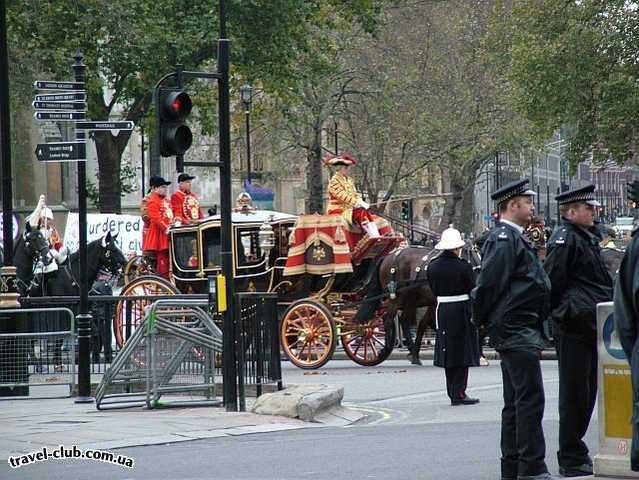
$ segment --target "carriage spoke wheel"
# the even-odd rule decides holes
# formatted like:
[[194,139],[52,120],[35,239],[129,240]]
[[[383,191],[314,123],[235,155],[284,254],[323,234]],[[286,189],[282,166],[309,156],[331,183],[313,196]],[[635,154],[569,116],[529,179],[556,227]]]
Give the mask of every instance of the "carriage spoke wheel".
[[353,319],[347,320],[341,330],[341,341],[345,352],[350,359],[363,366],[374,366],[379,364],[385,360],[391,353],[394,343],[396,334],[393,322],[390,322],[390,331],[387,332],[383,318],[383,312],[377,312],[381,314],[375,316],[373,319],[363,324],[356,324]]
[[152,275],[154,274],[152,262],[150,259],[142,255],[137,255],[128,261],[124,268],[124,284],[127,285],[135,279],[145,275]]
[[[113,330],[118,347],[122,348],[128,339],[133,333],[143,319],[145,307],[153,303],[153,299],[131,299],[123,298],[117,303],[113,322]],[[177,289],[170,283],[161,277],[149,276],[143,276],[136,279],[125,286],[120,295],[122,297],[148,296],[171,295],[178,293]]]
[[321,303],[311,300],[303,300],[290,306],[283,316],[280,327],[280,339],[283,350],[292,363],[302,369],[314,369],[322,366],[331,359],[336,346],[336,340],[335,325],[330,311]]

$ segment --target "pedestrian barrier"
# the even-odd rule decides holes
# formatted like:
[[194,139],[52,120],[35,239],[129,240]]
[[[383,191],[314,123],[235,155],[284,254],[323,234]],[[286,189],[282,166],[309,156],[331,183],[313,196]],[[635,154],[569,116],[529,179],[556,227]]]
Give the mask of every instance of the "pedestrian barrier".
[[257,293],[240,293],[236,295],[235,336],[237,368],[237,387],[240,411],[245,411],[246,407],[245,399],[248,388],[255,389],[247,393],[259,397],[267,387],[280,390],[283,388],[282,382],[278,316],[277,311],[277,294]]
[[598,398],[599,450],[594,459],[594,471],[597,476],[616,478],[639,478],[639,472],[631,472],[630,467],[630,451],[632,432],[631,424],[632,410],[632,399],[631,370],[615,329],[613,315],[613,301],[597,304],[598,352]]
[[149,408],[163,406],[205,404],[222,404],[221,399],[216,396],[216,380],[221,383],[222,333],[206,310],[209,306],[207,301],[196,299],[167,299],[156,301],[146,309],[145,316],[106,372],[96,391],[96,405],[98,409],[127,407],[145,405]]
[[73,312],[67,308],[25,308],[21,309],[0,309],[0,322],[10,317],[17,322],[17,333],[0,333],[0,390],[4,393],[0,399],[14,399],[22,397],[43,398],[72,396],[75,384],[75,341]]

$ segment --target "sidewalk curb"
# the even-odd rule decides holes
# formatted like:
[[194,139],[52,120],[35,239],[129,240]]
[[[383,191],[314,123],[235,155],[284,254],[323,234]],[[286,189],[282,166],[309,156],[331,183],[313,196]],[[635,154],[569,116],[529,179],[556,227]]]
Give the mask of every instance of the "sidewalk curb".
[[[405,360],[409,364],[408,355],[408,350],[395,348],[391,353],[387,360]],[[542,351],[541,360],[557,360],[556,351],[553,349],[546,349]],[[498,352],[484,349],[484,355],[487,360],[493,360],[498,361],[500,358]],[[332,360],[350,360],[348,356],[341,350],[336,350],[332,356]],[[420,353],[420,360],[433,360],[434,353],[431,348]],[[283,360],[287,360],[285,357]]]
[[306,422],[314,422],[319,415],[334,408],[339,408],[344,395],[344,388],[321,384],[314,385],[292,385],[281,391],[264,394],[257,399],[251,409],[253,413],[264,415],[276,415],[299,419]]

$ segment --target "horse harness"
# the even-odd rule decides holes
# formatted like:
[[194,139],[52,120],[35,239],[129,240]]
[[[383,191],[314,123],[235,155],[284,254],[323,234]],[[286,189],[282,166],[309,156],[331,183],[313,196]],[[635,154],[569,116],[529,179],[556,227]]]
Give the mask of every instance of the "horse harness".
[[[410,278],[400,283],[395,276],[399,268],[399,258],[405,249],[398,249],[393,253],[394,259],[394,263],[390,270],[391,278],[387,287],[389,298],[392,300],[396,299],[398,290],[407,290],[412,288],[416,288],[428,282],[427,273],[428,264],[442,252],[440,251],[432,250],[422,257],[421,264],[416,267],[411,271]],[[405,284],[409,286],[400,286],[400,284]],[[421,248],[419,247],[411,247],[414,248]]]

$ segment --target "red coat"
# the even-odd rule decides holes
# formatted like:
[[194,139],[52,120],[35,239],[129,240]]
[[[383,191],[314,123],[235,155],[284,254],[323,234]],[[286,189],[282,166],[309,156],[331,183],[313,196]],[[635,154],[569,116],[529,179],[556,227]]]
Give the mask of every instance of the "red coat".
[[143,250],[148,251],[159,251],[168,250],[169,246],[169,238],[166,230],[172,225],[174,218],[170,203],[165,197],[161,197],[156,193],[152,193],[145,199],[143,217],[145,224],[143,239]]
[[171,198],[171,206],[173,213],[176,218],[179,218],[182,223],[190,223],[199,219],[204,218],[204,216],[201,211],[199,202],[196,196],[192,193],[186,193],[180,190],[174,192]]

